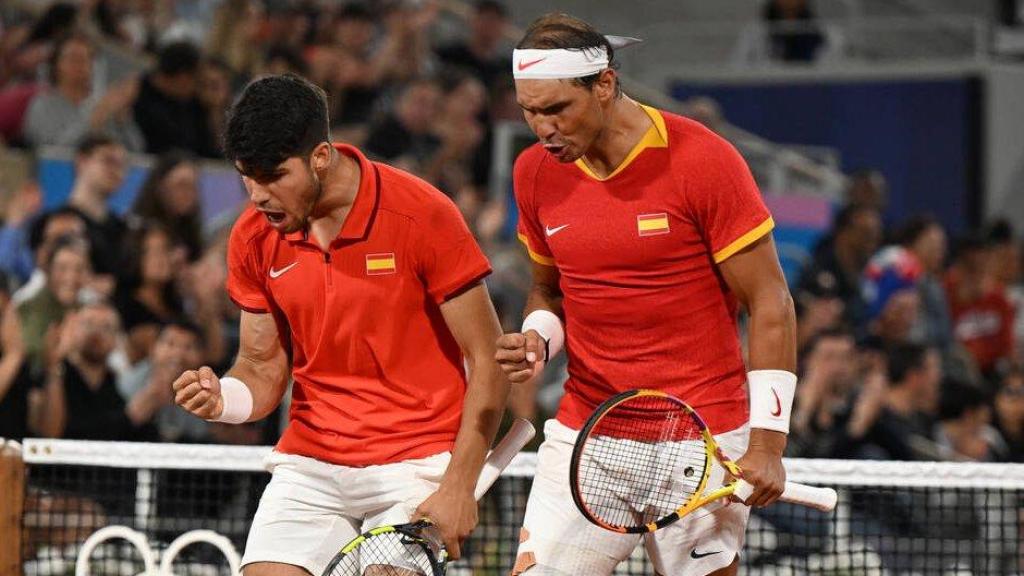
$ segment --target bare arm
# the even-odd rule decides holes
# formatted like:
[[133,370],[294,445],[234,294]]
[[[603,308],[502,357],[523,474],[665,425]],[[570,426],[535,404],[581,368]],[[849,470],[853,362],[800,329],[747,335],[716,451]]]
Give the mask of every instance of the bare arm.
[[[772,237],[768,234],[718,265],[729,287],[748,311],[750,317],[748,369],[753,370],[775,369],[796,372],[796,322],[794,305],[780,267]],[[780,460],[786,445],[786,435],[780,432],[755,428],[750,431],[750,443],[747,455],[737,463],[745,469],[750,468],[751,476],[748,480],[757,487],[761,458],[779,461],[776,468],[783,475],[778,483],[769,481],[775,487],[768,491],[775,496],[781,493],[781,481],[785,479]],[[775,499],[759,488],[747,502],[763,505]],[[750,460],[752,452],[761,455],[757,463]]]
[[17,376],[25,357],[24,344],[21,333],[20,323],[14,306],[9,304],[0,321],[0,350],[2,354],[0,358],[0,401],[4,398]]
[[458,556],[458,542],[468,536],[477,521],[477,507],[473,492],[486,455],[502,418],[510,387],[509,382],[493,360],[496,340],[502,331],[484,283],[481,283],[441,305],[441,311],[446,323],[465,355],[469,371],[468,385],[464,400],[461,425],[454,446],[451,459],[437,492],[419,507],[417,514],[431,518],[440,529],[449,551]]
[[[280,402],[288,383],[289,365],[286,352],[281,345],[276,325],[271,314],[256,314],[242,311],[240,323],[240,349],[235,362],[226,375],[236,378],[245,383],[253,398],[252,414],[247,421],[254,421],[264,418],[274,410]],[[174,382],[175,402],[194,414],[205,419],[214,419],[220,417],[224,409],[219,380],[209,367],[204,366],[198,370],[187,370]]]

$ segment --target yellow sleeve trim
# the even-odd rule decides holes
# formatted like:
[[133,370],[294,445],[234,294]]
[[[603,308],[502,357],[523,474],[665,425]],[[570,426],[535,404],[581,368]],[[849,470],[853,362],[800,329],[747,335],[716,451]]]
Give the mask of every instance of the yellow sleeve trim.
[[550,257],[544,256],[535,252],[530,246],[528,239],[524,234],[517,234],[518,238],[525,246],[531,259],[540,264],[548,266],[555,266],[555,260]]
[[769,216],[766,220],[756,227],[744,234],[724,248],[715,253],[713,256],[715,263],[720,263],[745,248],[771,231],[774,227],[774,223],[773,218]]

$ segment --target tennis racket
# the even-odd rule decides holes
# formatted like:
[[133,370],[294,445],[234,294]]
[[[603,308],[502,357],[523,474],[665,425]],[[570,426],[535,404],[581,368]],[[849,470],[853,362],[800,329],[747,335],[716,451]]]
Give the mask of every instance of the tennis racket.
[[[444,576],[449,556],[437,531],[426,518],[413,523],[378,527],[363,533],[344,546],[335,556],[324,571],[323,576]],[[488,456],[481,471],[474,494],[477,500],[481,499],[518,452],[531,440],[535,433],[534,427],[526,420],[516,419],[510,429]]]
[[[706,425],[697,412],[684,402],[664,392],[652,390],[632,390],[614,396],[599,406],[588,420],[577,438],[571,459],[570,478],[573,500],[580,512],[592,523],[612,531],[623,533],[648,533],[668,525],[699,508],[734,495],[744,501],[753,493],[753,487],[742,479],[742,472],[736,464],[722,453]],[[827,511],[834,509],[837,498],[835,490],[787,482],[781,500]],[[713,458],[733,476],[734,480],[721,487],[707,487]]]

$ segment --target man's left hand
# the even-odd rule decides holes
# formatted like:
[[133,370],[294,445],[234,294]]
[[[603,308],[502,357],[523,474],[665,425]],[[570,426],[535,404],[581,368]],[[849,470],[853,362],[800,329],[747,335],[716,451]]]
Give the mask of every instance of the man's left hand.
[[751,434],[750,445],[747,452],[735,462],[742,471],[744,480],[754,486],[754,492],[746,501],[747,505],[759,507],[770,505],[780,497],[784,489],[786,473],[782,463],[782,455],[785,448],[786,436],[779,432],[757,429],[752,429]]
[[472,489],[467,490],[442,486],[439,490],[426,499],[416,510],[411,521],[428,518],[437,529],[444,543],[451,560],[458,560],[461,555],[461,544],[476,526],[478,522],[478,508]]

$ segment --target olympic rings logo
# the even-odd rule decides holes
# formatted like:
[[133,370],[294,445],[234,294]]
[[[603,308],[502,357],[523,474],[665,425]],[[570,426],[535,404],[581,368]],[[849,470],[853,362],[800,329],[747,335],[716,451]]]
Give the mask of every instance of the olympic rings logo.
[[173,561],[184,548],[194,543],[207,543],[217,547],[227,560],[231,574],[240,574],[241,558],[229,539],[211,530],[194,530],[183,533],[174,540],[162,554],[158,566],[156,553],[150,545],[144,534],[126,526],[113,525],[99,529],[87,538],[82,547],[75,564],[75,576],[90,576],[89,560],[96,547],[107,540],[120,539],[128,541],[140,552],[144,565],[144,571],[136,576],[174,576],[171,567]]

